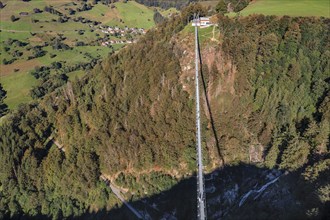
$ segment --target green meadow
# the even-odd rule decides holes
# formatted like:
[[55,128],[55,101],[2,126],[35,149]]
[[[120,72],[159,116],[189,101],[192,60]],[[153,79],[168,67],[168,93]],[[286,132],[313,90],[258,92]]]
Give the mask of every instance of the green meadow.
[[[240,12],[240,16],[241,15],[245,16],[253,14],[276,15],[281,16],[287,15],[290,16],[317,16],[330,17],[330,0],[256,0],[251,2],[247,7]],[[233,16],[233,13],[229,14]]]
[[154,11],[149,8],[143,5],[139,4],[134,1],[130,1],[126,3],[119,2],[115,4],[118,10],[119,14],[120,14],[125,25],[131,27],[148,28],[146,29],[153,27],[154,25],[153,17]]
[[153,9],[149,8],[134,1],[128,1],[127,3],[119,2],[114,3],[114,8],[112,8],[102,4],[98,4],[94,6],[90,11],[79,12],[79,16],[81,16],[93,20],[102,21],[102,23],[106,25],[113,26],[126,27],[124,26],[133,27],[144,28],[148,29],[154,26],[153,15],[154,14]]
[[[213,36],[217,40],[220,32],[218,27],[214,26],[209,26],[211,27],[199,28],[198,27],[199,39],[200,43],[202,44],[206,42],[208,43],[212,40]],[[191,23],[185,27],[181,32],[180,34],[184,35],[188,35],[192,36],[192,35],[194,32],[195,27],[193,27]]]
[[8,105],[9,109],[13,109],[17,108],[19,104],[28,102],[32,100],[31,96],[30,96],[29,92],[32,86],[34,86],[37,84],[37,80],[30,74],[26,72],[16,72],[18,73],[14,73],[4,76],[0,76],[0,79],[1,83],[7,92],[7,97],[4,102]]

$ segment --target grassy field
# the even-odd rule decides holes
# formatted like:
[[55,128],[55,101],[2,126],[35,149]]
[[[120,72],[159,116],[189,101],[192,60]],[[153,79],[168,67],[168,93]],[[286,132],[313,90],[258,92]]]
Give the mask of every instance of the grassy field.
[[[199,40],[201,44],[206,43],[207,43],[211,42],[213,37],[216,39],[218,39],[220,31],[219,31],[218,27],[214,26],[210,26],[210,27],[203,28],[199,28],[198,30],[199,34]],[[194,33],[194,28],[196,28],[192,26],[191,23],[185,27],[181,32],[180,34],[185,35],[191,35],[191,37]],[[214,37],[213,34],[213,30],[214,32]]]
[[[240,14],[244,16],[254,14],[275,15],[282,16],[286,15],[291,16],[317,16],[330,17],[330,0],[255,0],[246,7],[246,8],[242,10]],[[235,15],[232,13],[228,15]]]
[[[36,59],[38,60],[44,65],[48,65],[52,63],[52,62],[56,62],[63,61],[63,57],[65,57],[68,59],[64,60],[70,65],[75,64],[81,62],[87,62],[91,59],[85,54],[87,53],[90,55],[94,58],[98,58],[105,57],[110,51],[110,49],[106,47],[98,46],[84,46],[80,47],[75,47],[71,50],[59,51],[55,51],[50,47],[43,48],[47,51],[49,51],[49,54],[46,55]],[[48,55],[51,53],[52,54],[58,55],[56,57],[52,58]]]
[[132,27],[145,28],[147,29],[152,27],[155,25],[153,19],[153,10],[143,5],[139,4],[134,1],[129,1],[126,3],[121,2],[117,2],[113,5],[116,7],[112,8],[102,4],[95,5],[91,10],[77,13],[77,15],[93,20],[102,21],[102,23],[106,25],[113,26],[126,27],[124,26]]
[[13,73],[4,77],[0,77],[0,79],[1,83],[7,92],[7,97],[4,102],[8,105],[9,109],[16,109],[19,104],[28,102],[32,100],[31,96],[29,94],[31,87],[36,85],[37,84],[37,80],[30,74],[26,72],[16,72],[18,73]]
[[126,3],[119,2],[115,4],[118,11],[121,16],[124,23],[123,24],[127,26],[132,27],[150,28],[154,26],[153,15],[154,14],[152,9],[146,7],[146,6],[139,4],[134,1],[130,1]]

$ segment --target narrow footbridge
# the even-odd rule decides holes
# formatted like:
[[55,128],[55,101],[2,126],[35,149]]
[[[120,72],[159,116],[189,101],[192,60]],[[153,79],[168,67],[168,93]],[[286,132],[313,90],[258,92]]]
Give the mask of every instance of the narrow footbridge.
[[129,204],[123,197],[121,194],[120,190],[112,184],[111,183],[105,176],[101,175],[101,177],[100,178],[107,184],[118,199],[121,200],[122,203],[139,219],[144,219],[143,217],[138,210],[134,209],[134,207]]

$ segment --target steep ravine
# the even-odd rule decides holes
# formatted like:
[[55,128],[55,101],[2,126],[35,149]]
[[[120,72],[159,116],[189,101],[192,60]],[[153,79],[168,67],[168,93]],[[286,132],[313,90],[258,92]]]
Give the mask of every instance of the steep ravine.
[[[244,106],[243,100],[249,96],[242,89],[242,84],[247,82],[242,81],[243,76],[240,76],[231,58],[223,52],[221,43],[210,39],[206,39],[200,44],[202,67],[202,79],[200,83],[203,113],[202,118],[204,126],[204,134],[206,142],[207,152],[210,158],[210,163],[209,171],[231,163],[234,161],[257,162],[262,162],[263,158],[262,154],[264,147],[256,138],[257,135],[250,131],[248,125],[248,119],[252,113],[248,106]],[[174,51],[180,62],[181,69],[179,81],[184,91],[188,92],[191,99],[194,99],[194,81],[195,67],[194,63],[195,57],[193,34],[184,34],[180,33],[171,38],[174,45]],[[233,155],[230,148],[243,148],[242,155]]]

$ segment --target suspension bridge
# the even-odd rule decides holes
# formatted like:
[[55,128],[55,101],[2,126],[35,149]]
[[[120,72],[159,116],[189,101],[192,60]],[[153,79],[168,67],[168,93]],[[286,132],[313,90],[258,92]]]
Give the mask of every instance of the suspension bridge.
[[199,54],[198,26],[200,25],[199,15],[194,14],[195,32],[195,84],[196,114],[196,139],[197,161],[197,169],[198,167],[197,174],[197,218],[200,220],[206,220],[206,207],[205,188],[204,184],[203,165],[202,153],[201,140],[200,114],[200,108],[199,85],[199,71],[200,73],[199,63],[200,59]]

